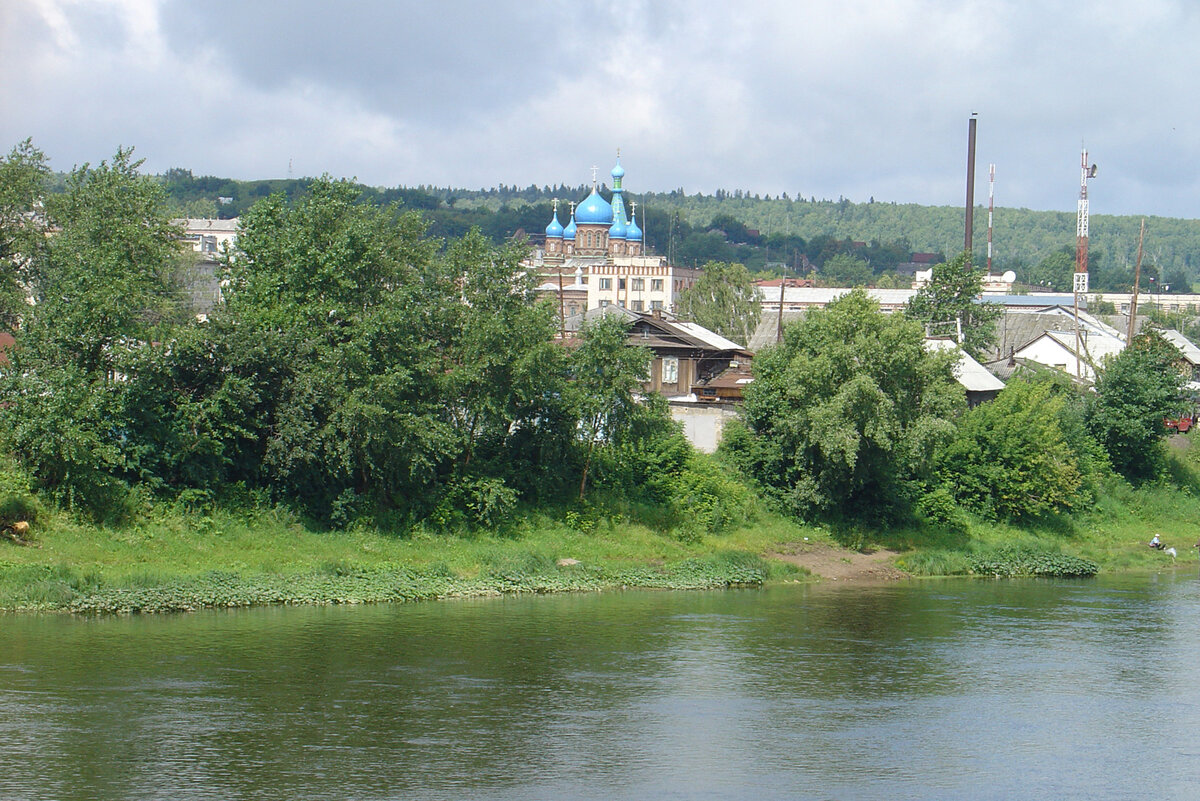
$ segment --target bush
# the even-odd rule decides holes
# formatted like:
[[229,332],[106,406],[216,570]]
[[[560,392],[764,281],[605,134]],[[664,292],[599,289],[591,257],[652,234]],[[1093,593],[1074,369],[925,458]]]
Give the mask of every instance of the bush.
[[671,478],[669,485],[669,501],[676,518],[682,521],[681,531],[697,536],[705,534],[719,534],[746,523],[754,512],[754,495],[749,489],[730,475],[711,457],[699,454],[694,454],[688,458],[683,470]]
[[5,527],[19,521],[25,521],[32,524],[36,522],[41,513],[40,505],[35,497],[26,493],[8,491],[0,495],[0,527]]
[[949,493],[961,503],[984,517],[999,521],[1027,521],[1070,510],[1079,502],[1082,481],[1076,456],[1064,437],[1060,417],[1064,400],[1054,395],[1053,385],[1016,380],[1010,383],[995,400],[972,409],[961,420],[954,440],[937,455],[937,475]]
[[1099,565],[1089,560],[1050,551],[1040,551],[1018,547],[1005,547],[974,555],[971,559],[971,569],[974,574],[1002,577],[1087,577],[1094,576],[1099,570]]

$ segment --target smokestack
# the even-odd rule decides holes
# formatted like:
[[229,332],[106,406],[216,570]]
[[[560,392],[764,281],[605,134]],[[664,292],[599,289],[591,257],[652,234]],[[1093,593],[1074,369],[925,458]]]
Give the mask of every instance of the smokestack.
[[966,206],[964,248],[967,254],[967,262],[969,266],[972,262],[973,234],[974,183],[977,115],[973,111],[969,121],[966,199]]

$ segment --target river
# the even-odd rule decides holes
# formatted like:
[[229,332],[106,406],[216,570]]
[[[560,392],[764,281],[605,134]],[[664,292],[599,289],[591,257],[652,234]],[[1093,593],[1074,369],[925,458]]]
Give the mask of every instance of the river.
[[1200,580],[1182,569],[1175,574],[1068,581],[941,580],[874,585],[795,585],[716,592],[621,592],[356,607],[281,608],[139,617],[0,616],[0,799],[452,799],[1200,799]]

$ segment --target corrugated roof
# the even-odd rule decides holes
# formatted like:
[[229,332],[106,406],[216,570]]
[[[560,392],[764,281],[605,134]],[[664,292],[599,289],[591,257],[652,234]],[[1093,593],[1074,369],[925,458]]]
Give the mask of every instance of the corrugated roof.
[[1161,332],[1165,339],[1179,349],[1184,358],[1193,365],[1200,365],[1200,347],[1198,347],[1179,331],[1172,329],[1168,329]]
[[743,350],[745,347],[723,337],[695,323],[678,321],[674,321],[669,324],[683,329],[704,342],[720,350]]

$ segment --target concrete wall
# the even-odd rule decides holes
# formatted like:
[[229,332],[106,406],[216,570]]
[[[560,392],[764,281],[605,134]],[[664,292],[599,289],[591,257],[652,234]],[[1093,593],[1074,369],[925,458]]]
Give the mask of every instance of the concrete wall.
[[685,436],[696,449],[704,453],[714,453],[721,440],[725,424],[737,416],[736,408],[732,405],[716,403],[691,403],[671,402],[670,407],[672,418],[683,424]]

